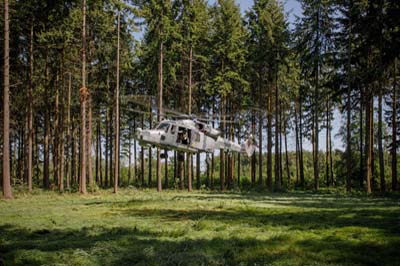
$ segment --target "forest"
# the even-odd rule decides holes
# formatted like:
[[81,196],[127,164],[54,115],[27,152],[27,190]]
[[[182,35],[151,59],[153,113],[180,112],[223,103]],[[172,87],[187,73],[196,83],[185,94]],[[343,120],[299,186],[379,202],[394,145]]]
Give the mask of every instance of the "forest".
[[[187,187],[187,180],[196,179],[197,187],[228,189],[241,186],[243,182],[269,190],[314,189],[333,186],[364,191],[396,191],[398,186],[397,169],[397,155],[400,130],[398,126],[397,59],[399,52],[399,2],[394,0],[368,1],[345,0],[319,1],[301,0],[302,13],[291,26],[281,1],[257,0],[243,15],[235,1],[220,1],[212,5],[205,1],[87,1],[5,1],[3,6],[4,16],[1,22],[4,29],[2,81],[2,154],[3,191],[6,198],[11,197],[10,185],[27,185],[30,192],[35,187],[62,191],[76,189],[85,194],[88,189],[126,186],[151,187],[162,182],[164,187]],[[187,165],[176,160],[176,153],[163,162],[154,149],[140,148],[133,137],[137,128],[152,128],[159,120],[160,112],[154,109],[152,102],[181,113],[200,114],[210,117],[214,126],[220,128],[226,137],[239,142],[250,132],[257,140],[258,150],[249,161],[236,154],[217,153],[206,160],[198,155],[187,155]],[[344,149],[332,149],[339,137]],[[340,126],[338,136],[332,136],[332,126]],[[182,177],[177,168],[186,168]],[[304,148],[305,141],[310,141],[309,149]],[[338,122],[333,125],[335,111]],[[288,138],[292,147],[288,151]]]
[[[397,153],[400,145],[400,110],[398,58],[400,54],[400,2],[395,0],[253,0],[246,11],[234,0],[1,0],[0,34],[1,76],[0,135],[1,183],[3,194],[0,201],[0,265],[40,265],[59,261],[65,265],[311,265],[400,265],[399,186]],[[192,153],[141,146],[135,137],[138,129],[154,128],[160,122],[177,114],[203,117],[228,140],[239,143],[253,135],[258,148],[251,156],[220,150],[210,153]],[[300,4],[300,13],[294,15],[284,7],[292,2]]]

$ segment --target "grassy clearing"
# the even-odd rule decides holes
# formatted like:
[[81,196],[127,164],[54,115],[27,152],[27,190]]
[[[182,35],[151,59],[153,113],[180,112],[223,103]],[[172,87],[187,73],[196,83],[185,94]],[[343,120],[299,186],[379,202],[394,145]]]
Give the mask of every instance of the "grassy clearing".
[[196,193],[140,191],[124,189],[117,195],[105,191],[86,196],[74,194],[58,194],[51,192],[41,192],[34,195],[17,194],[14,201],[0,201],[0,265],[228,265],[400,265],[400,204],[398,199],[355,197],[346,197],[339,195],[295,193],[282,194],[234,193],[223,194],[200,192]]

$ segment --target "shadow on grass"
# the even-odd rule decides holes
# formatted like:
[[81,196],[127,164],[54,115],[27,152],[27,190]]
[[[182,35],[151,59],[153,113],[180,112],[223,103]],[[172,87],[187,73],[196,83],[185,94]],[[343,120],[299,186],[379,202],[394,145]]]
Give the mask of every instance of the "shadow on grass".
[[323,194],[317,193],[313,194],[297,192],[285,193],[239,193],[231,192],[223,194],[210,192],[206,193],[200,194],[188,194],[176,196],[172,200],[186,200],[190,199],[198,201],[209,201],[232,200],[240,200],[267,203],[284,206],[307,208],[341,209],[352,208],[366,208],[389,207],[399,207],[400,199],[394,198],[386,198],[378,197],[374,198],[362,196],[360,197],[349,196],[338,194]]
[[263,241],[250,238],[242,239],[238,237],[203,239],[188,239],[189,235],[183,238],[166,238],[162,234],[145,231],[134,228],[109,228],[99,227],[83,228],[79,230],[46,230],[32,231],[7,225],[0,227],[0,264],[9,265],[36,265],[62,263],[69,265],[163,265],[167,266],[172,265],[271,265],[275,264],[286,265],[398,265],[399,261],[398,246],[388,243],[381,244],[371,243],[357,243],[333,238],[300,240],[294,240],[290,236],[273,238]]
[[380,229],[387,236],[400,236],[400,211],[375,209],[361,210],[342,209],[338,210],[295,210],[254,208],[232,209],[217,209],[200,210],[200,209],[189,210],[185,209],[180,210],[174,209],[120,209],[119,214],[138,217],[147,217],[159,218],[166,221],[199,220],[207,220],[224,223],[228,225],[236,225],[247,224],[254,227],[273,226],[287,226],[289,230],[313,230],[349,227],[347,226],[363,227],[371,229]]

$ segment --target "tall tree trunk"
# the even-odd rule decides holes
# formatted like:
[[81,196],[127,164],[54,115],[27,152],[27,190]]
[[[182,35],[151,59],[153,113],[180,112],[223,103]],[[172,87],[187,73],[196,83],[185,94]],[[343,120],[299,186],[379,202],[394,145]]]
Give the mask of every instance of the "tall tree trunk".
[[33,18],[32,23],[30,30],[30,34],[29,57],[29,74],[30,82],[29,80],[28,99],[28,130],[27,134],[28,138],[27,149],[27,174],[28,188],[29,192],[32,192],[32,169],[33,147],[33,85],[34,87],[33,78],[34,59],[33,52],[33,40],[34,36],[33,27]]
[[391,158],[391,162],[392,182],[392,190],[395,191],[398,189],[397,170],[397,90],[397,59],[394,60],[393,79],[393,83],[392,104],[392,137]]
[[[351,57],[352,51],[351,47],[352,43],[352,21],[350,17],[349,22],[349,30],[348,45],[347,49],[348,51],[347,82],[347,102],[346,107],[347,111],[346,132],[346,140],[347,144],[346,148],[346,164],[347,168],[346,179],[346,188],[347,192],[351,191],[352,164],[351,137],[351,103],[352,81],[351,76],[352,78]],[[352,10],[352,4],[350,4],[350,10]],[[359,137],[362,138],[362,136]]]
[[168,187],[168,151],[166,150],[164,150],[165,159],[164,164],[164,186],[166,190]]
[[[259,185],[263,185],[262,167],[263,167],[262,161],[263,157],[262,150],[262,143],[263,137],[262,133],[263,129],[263,118],[261,113],[260,112],[259,119],[259,141],[258,146],[259,144],[259,156],[258,160],[259,162],[258,166],[259,170],[258,176],[258,183]],[[262,98],[260,94],[260,99]],[[260,109],[261,107],[261,102],[260,104]]]
[[[153,148],[149,147],[149,155],[148,160],[149,160],[148,164],[149,162],[148,179],[148,187],[151,187],[152,183],[152,149]],[[152,114],[150,114],[150,121],[149,119],[150,128],[152,128]]]
[[82,83],[80,91],[81,118],[80,141],[80,170],[79,193],[85,194],[87,193],[86,188],[86,144],[87,139],[86,138],[86,127],[87,129],[86,120],[86,107],[87,103],[88,91],[86,87],[86,0],[82,0],[82,50],[81,48],[82,56]]
[[281,189],[281,185],[280,166],[280,161],[279,140],[279,136],[280,132],[279,127],[279,112],[280,108],[279,103],[279,92],[278,88],[277,79],[275,81],[275,187],[278,191],[279,190]]
[[120,72],[120,11],[118,11],[117,24],[117,60],[116,65],[117,63],[116,76],[115,101],[115,124],[114,126],[115,130],[115,134],[114,138],[115,142],[114,149],[115,153],[114,158],[114,188],[113,192],[116,193],[118,192],[119,172],[119,151],[120,147],[119,142],[119,129],[120,125],[119,121],[120,117],[119,110],[119,94]]
[[131,126],[129,126],[128,143],[128,186],[130,185],[131,177],[131,166],[132,160],[131,143],[131,130],[132,132]]
[[199,190],[201,186],[200,173],[200,153],[198,153],[200,152],[196,153],[196,188]]
[[288,149],[287,140],[287,131],[286,133],[287,125],[287,120],[285,117],[285,125],[283,130],[284,136],[285,152],[286,166],[287,178],[288,182],[287,187],[290,188],[291,180],[291,176],[289,166],[290,168],[289,161]]
[[[279,132],[280,130],[279,139],[279,170],[281,186],[282,187],[284,186],[283,181],[283,155],[282,144],[283,146],[282,135],[283,128],[282,108],[280,108],[279,117]],[[281,102],[280,100],[279,105],[282,106],[282,101]]]
[[303,188],[304,188],[305,184],[304,171],[303,149],[303,120],[302,115],[303,117],[302,110],[302,102],[300,99],[299,108],[299,138],[300,140],[299,145],[300,143],[299,150],[299,165],[300,183],[300,187]]
[[[386,192],[384,161],[383,137],[383,131],[382,127],[383,127],[382,109],[383,80],[384,72],[382,59],[383,55],[383,34],[384,33],[380,32],[379,37],[379,70],[380,74],[378,80],[379,92],[378,102],[379,100],[378,107],[378,144],[379,162],[380,184],[381,192],[384,193]],[[381,17],[383,16],[382,12],[383,12],[383,0],[379,1],[378,0],[379,16]]]
[[[251,184],[254,185],[255,185],[256,179],[256,153],[254,152],[251,157],[251,170],[250,168],[251,176]],[[253,112],[251,119],[252,127],[252,134],[254,137],[255,139],[255,126],[256,128],[255,120],[255,116]]]
[[[225,190],[225,178],[226,174],[225,169],[225,153],[224,149],[220,149],[220,190],[223,191]],[[222,100],[220,108],[221,116],[223,120],[222,127],[223,136],[225,136],[226,128],[225,118],[226,110],[226,97],[222,97]],[[255,174],[254,177],[255,179]]]
[[46,90],[44,93],[44,98],[46,109],[45,111],[44,109],[44,148],[43,146],[44,153],[43,178],[43,182],[44,188],[48,189],[50,187],[49,166],[50,162],[49,149],[49,138],[50,133],[49,124],[50,120],[49,111],[50,107],[48,101],[49,97],[48,93],[49,89],[49,73],[48,58],[46,54],[45,72],[45,76]]
[[[71,158],[71,178],[70,183],[73,184],[77,178],[77,172],[78,174],[77,167],[77,160],[78,162],[77,155],[77,135],[76,133],[77,129],[75,125],[74,120],[71,121],[72,131],[72,136],[71,140],[72,144]],[[67,180],[67,184],[68,186],[68,182]]]
[[185,158],[185,154],[181,152],[179,152],[177,153],[178,161],[178,174],[180,190],[183,190],[184,188],[184,172]]
[[[137,181],[138,177],[137,174],[138,170],[137,165],[137,145],[136,138],[134,138],[134,144],[133,142],[134,148],[133,156],[134,158],[134,177],[136,184],[138,180]],[[134,116],[134,121],[133,119],[134,125],[134,135],[136,132],[136,116]]]
[[53,137],[52,136],[53,143],[52,147],[53,151],[53,180],[54,184],[58,186],[59,178],[59,145],[60,139],[59,132],[60,134],[59,119],[59,73],[57,69],[56,79],[55,90],[54,120]]
[[[141,146],[141,186],[143,187],[145,183],[145,175],[144,171],[145,167],[144,156],[144,148],[145,147]],[[142,113],[141,120],[141,127],[144,128],[144,116]]]
[[187,172],[187,181],[188,191],[191,192],[192,190],[192,154],[188,152],[189,153],[186,153]]
[[[359,111],[360,127],[359,131],[360,137],[359,136],[360,142],[360,148],[359,146],[360,152],[360,169],[361,173],[359,178],[359,182],[360,188],[361,190],[363,188],[364,180],[366,180],[366,171],[364,161],[365,160],[364,155],[364,141],[363,143],[364,137],[364,133],[363,126],[364,128],[363,122],[364,100],[365,102],[363,91],[361,87],[360,90],[360,109]],[[366,151],[366,146],[365,149]]]
[[10,156],[9,149],[10,145],[9,138],[10,134],[9,125],[10,124],[9,119],[10,115],[9,106],[9,92],[10,88],[9,79],[9,19],[9,12],[8,0],[4,0],[4,68],[3,77],[4,79],[3,83],[4,87],[3,96],[3,168],[3,192],[4,198],[8,199],[12,198],[11,184],[10,167]]
[[[192,67],[193,53],[193,49],[192,44],[190,44],[189,55],[189,76],[188,85],[189,89],[188,102],[188,112],[190,116],[192,112]],[[191,153],[187,153],[187,164],[188,169],[187,173],[188,185],[188,190],[189,192],[192,191],[192,174],[191,167],[192,169],[191,160],[192,156]]]
[[378,141],[379,163],[380,183],[381,191],[383,194],[386,190],[385,178],[384,165],[384,160],[383,139],[383,134],[382,129],[383,125],[382,118],[382,90],[383,90],[382,86],[382,82],[381,77],[379,83],[380,89],[379,87],[378,110]]
[[102,187],[104,183],[102,182],[104,181],[103,179],[102,162],[102,142],[101,135],[102,137],[101,128],[101,119],[99,116],[99,138],[98,136],[99,140],[99,174],[100,184]]
[[[237,183],[239,189],[240,187],[241,171],[241,153],[239,152],[237,156]],[[241,136],[240,123],[238,126],[237,137],[238,143],[240,146],[241,140]]]
[[97,184],[100,184],[99,176],[99,162],[100,154],[99,156],[100,148],[99,150],[100,142],[100,119],[97,119],[96,124],[96,136],[95,160],[95,180]]
[[87,173],[88,183],[91,191],[93,191],[94,187],[93,169],[92,164],[92,127],[93,129],[92,122],[92,98],[89,92],[87,100],[87,118],[88,116],[87,125],[87,136],[86,134],[87,141],[87,147],[86,145],[87,150],[86,154],[87,158]]
[[272,118],[273,120],[272,111],[272,90],[270,84],[268,87],[268,94],[267,121],[267,186],[269,190],[272,190]]
[[70,175],[72,171],[71,158],[70,149],[71,145],[71,141],[72,139],[70,133],[71,135],[71,101],[72,81],[72,74],[70,71],[69,73],[68,91],[67,96],[67,119],[66,123],[67,133],[67,140],[66,147],[67,145],[66,158],[66,186],[67,190],[69,190],[71,181],[70,179]]
[[329,172],[330,174],[329,163],[329,156],[330,158],[329,149],[329,133],[330,129],[329,120],[330,118],[329,95],[328,98],[326,105],[326,139],[325,137],[326,142],[325,161],[325,172],[326,184],[328,188],[330,185],[330,179]]
[[[157,121],[161,123],[162,117],[162,112],[163,104],[162,106],[163,96],[163,63],[164,51],[163,41],[160,42],[159,53],[159,63],[158,84],[159,87],[158,90],[158,112]],[[159,147],[157,149],[157,171],[156,175],[157,183],[157,192],[161,192],[162,188],[161,171],[161,157],[160,159],[161,151]]]
[[215,159],[214,152],[212,152],[211,157],[211,164],[210,179],[210,187],[213,191],[214,187],[214,173],[215,163]]
[[346,153],[346,164],[347,168],[346,179],[346,191],[349,192],[351,191],[351,187],[352,165],[352,161],[351,140],[351,87],[351,83],[349,80],[348,84],[347,99],[346,109],[347,109],[346,134],[346,141],[347,143],[346,148],[347,146]]
[[108,125],[109,129],[109,148],[108,152],[109,158],[109,186],[113,186],[113,173],[114,175],[113,168],[114,164],[113,163],[113,153],[115,146],[114,148],[113,141],[113,129],[114,127],[113,122],[114,124],[113,116],[114,110],[112,106],[113,105],[110,105],[109,110],[109,121]]
[[106,109],[105,127],[106,131],[105,136],[105,148],[104,152],[105,160],[105,175],[104,186],[107,187],[108,187],[109,174],[109,155],[108,157],[109,149],[109,138],[110,140],[109,133],[109,112],[107,107]]
[[367,193],[371,193],[371,186],[372,174],[373,174],[372,170],[372,166],[373,144],[373,113],[372,96],[368,95],[367,99],[366,112],[367,125],[366,130],[366,144],[367,166],[367,170],[366,189]]
[[62,51],[61,73],[61,95],[60,108],[59,129],[59,137],[60,135],[59,142],[59,168],[58,181],[59,191],[62,192],[64,191],[64,172],[65,168],[64,165],[65,161],[64,156],[65,151],[64,132],[64,119],[65,113],[64,108],[65,110],[64,89],[64,51]]
[[299,184],[299,156],[300,151],[299,146],[299,132],[298,117],[298,113],[299,99],[296,99],[294,111],[295,127],[295,146],[296,146],[295,150],[296,168],[296,186],[300,185]]

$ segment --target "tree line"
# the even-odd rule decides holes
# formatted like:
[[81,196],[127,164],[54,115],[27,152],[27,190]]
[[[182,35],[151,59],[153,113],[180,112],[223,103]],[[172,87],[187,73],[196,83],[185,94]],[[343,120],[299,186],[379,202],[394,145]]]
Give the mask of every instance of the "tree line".
[[[245,183],[269,190],[299,189],[344,186],[346,190],[393,191],[398,190],[397,157],[400,135],[397,80],[399,73],[397,65],[400,48],[400,3],[395,0],[300,0],[302,13],[291,26],[281,0],[254,0],[252,7],[243,14],[234,0],[219,0],[211,6],[206,0],[87,0],[25,1],[3,0],[1,26],[4,30],[1,53],[4,63],[2,68],[1,123],[3,127],[1,135],[2,183],[4,198],[12,198],[11,185],[27,185],[29,192],[35,187],[62,191],[75,189],[84,194],[99,187],[112,187],[115,193],[121,185],[156,186],[158,191],[173,186],[191,191],[194,178],[196,187],[230,189],[243,187]],[[257,139],[258,151],[249,158],[222,151],[209,155],[203,164],[201,155],[176,152],[169,158],[159,149],[140,147],[133,138],[137,127],[152,127],[161,120],[168,109],[190,114],[200,114],[214,119],[213,126],[220,128],[226,138],[239,143],[251,134]],[[342,121],[339,135],[345,147],[345,151],[333,150],[332,130],[335,110],[341,113]],[[311,153],[304,149],[306,139],[313,145]],[[158,113],[153,114],[152,97],[156,98]],[[294,138],[294,151],[288,149],[288,138]],[[319,137],[324,130],[325,140]]]

